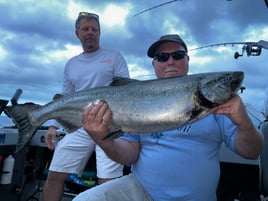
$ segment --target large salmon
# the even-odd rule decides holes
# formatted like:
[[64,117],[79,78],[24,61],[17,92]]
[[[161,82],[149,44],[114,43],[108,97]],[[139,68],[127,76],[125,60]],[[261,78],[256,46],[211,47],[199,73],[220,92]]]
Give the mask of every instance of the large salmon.
[[109,126],[111,132],[107,138],[112,138],[116,137],[124,132],[153,132],[174,129],[195,121],[205,116],[210,113],[213,106],[223,103],[237,93],[243,81],[244,73],[239,71],[237,72],[216,72],[196,74],[179,77],[141,81],[124,78],[115,78],[113,82],[110,86],[94,88],[59,97],[48,103],[43,106],[31,103],[18,104],[6,107],[5,111],[8,116],[11,117],[18,127],[19,135],[17,150],[20,150],[31,138],[39,127],[48,120],[56,119],[68,133],[74,131],[82,126],[82,114],[85,108],[89,103],[93,103],[98,100],[106,101],[113,113],[112,120]]

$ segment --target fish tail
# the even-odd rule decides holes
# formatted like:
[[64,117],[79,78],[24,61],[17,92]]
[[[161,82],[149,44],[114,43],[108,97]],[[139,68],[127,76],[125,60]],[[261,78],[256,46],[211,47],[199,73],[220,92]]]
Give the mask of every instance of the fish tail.
[[38,129],[40,125],[36,126],[31,124],[29,113],[33,110],[41,106],[36,104],[30,103],[27,103],[23,104],[18,104],[11,106],[6,107],[5,109],[5,113],[7,116],[11,118],[18,128],[19,135],[18,138],[16,152],[20,151],[30,140],[36,132]]

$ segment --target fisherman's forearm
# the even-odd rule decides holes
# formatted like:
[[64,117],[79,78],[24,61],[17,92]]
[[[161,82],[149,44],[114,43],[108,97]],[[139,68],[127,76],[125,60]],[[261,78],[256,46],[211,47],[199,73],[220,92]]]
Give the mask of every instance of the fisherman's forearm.
[[263,138],[259,131],[252,125],[254,124],[250,124],[245,127],[238,127],[236,136],[235,145],[236,149],[235,147],[237,153],[242,156],[249,159],[257,159],[262,149],[263,143]]
[[111,159],[119,163],[124,165],[129,166],[135,162],[137,162],[136,161],[138,157],[137,148],[136,150],[135,146],[128,142],[120,139],[117,139],[113,140],[100,142],[99,140],[98,144],[105,152]]

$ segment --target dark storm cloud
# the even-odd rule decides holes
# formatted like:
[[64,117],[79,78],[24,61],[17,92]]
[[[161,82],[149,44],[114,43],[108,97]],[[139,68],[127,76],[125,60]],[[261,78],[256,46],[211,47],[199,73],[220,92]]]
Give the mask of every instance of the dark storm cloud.
[[11,32],[15,34],[20,38],[21,33],[23,38],[23,36],[30,37],[37,35],[36,37],[42,37],[42,40],[38,40],[39,44],[43,40],[56,40],[63,44],[67,42],[74,43],[78,41],[73,37],[74,27],[74,22],[62,15],[62,12],[57,12],[48,5],[35,8],[31,6],[29,9],[24,9],[20,6],[23,6],[23,2],[21,3],[15,3],[5,4],[1,5],[1,10],[0,15],[1,19],[7,19],[1,21],[1,29]]

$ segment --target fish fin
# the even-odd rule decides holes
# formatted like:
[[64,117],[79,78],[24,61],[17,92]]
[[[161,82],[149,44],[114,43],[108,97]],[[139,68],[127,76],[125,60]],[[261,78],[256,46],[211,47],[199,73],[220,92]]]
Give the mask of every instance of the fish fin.
[[107,141],[108,140],[112,140],[117,138],[124,134],[124,133],[121,129],[116,131],[111,132],[105,136],[102,140]]
[[[65,121],[67,120],[60,118],[55,119],[61,124],[66,132],[69,133],[76,131],[79,128],[81,128],[76,126],[78,125],[73,125],[72,122],[68,121]],[[53,98],[53,100],[56,100],[64,96],[63,94],[55,94]]]
[[29,112],[37,108],[41,107],[42,106],[32,103],[26,103],[24,104],[18,104],[11,106],[6,107],[5,110],[5,114],[9,117],[11,118],[18,128],[19,135],[18,138],[16,152],[20,151],[30,140],[34,135],[38,129],[40,125],[36,126],[32,125],[30,121]]
[[195,109],[189,113],[189,114],[191,118],[192,119],[185,123],[188,124],[192,123],[199,119],[203,118],[212,112],[212,109],[208,108],[198,108],[200,109]]
[[58,121],[67,133],[70,133],[76,131],[76,130],[81,127],[76,126],[78,125],[74,125],[69,121],[67,121],[63,119],[57,118],[56,120]]
[[110,86],[116,86],[125,85],[135,82],[140,82],[140,80],[128,78],[118,77],[114,77],[112,83],[110,83]]

